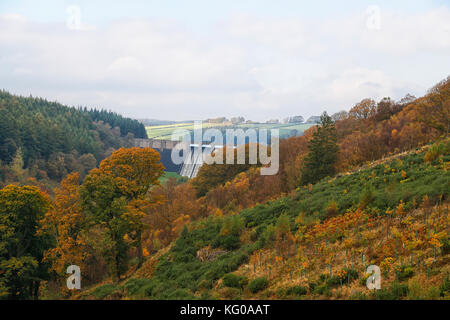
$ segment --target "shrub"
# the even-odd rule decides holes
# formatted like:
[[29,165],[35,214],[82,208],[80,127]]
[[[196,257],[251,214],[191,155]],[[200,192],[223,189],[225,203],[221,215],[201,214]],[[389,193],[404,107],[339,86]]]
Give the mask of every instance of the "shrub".
[[323,295],[327,296],[327,297],[331,296],[331,291],[330,287],[326,284],[324,284],[322,285],[316,286],[314,289],[314,294]]
[[430,300],[435,300],[439,299],[440,293],[440,288],[436,286],[431,286],[427,291],[425,297],[425,299]]
[[250,239],[253,243],[254,242],[258,240],[258,233],[255,229],[251,231],[250,234]]
[[408,299],[415,300],[435,300],[439,299],[440,293],[440,288],[436,286],[427,287],[423,285],[425,278],[424,274],[420,277],[411,278],[408,282]]
[[248,284],[248,278],[244,276],[241,276],[239,280],[239,283],[242,289],[243,288]]
[[227,216],[224,220],[220,233],[220,235],[224,236],[227,235],[232,235],[237,236],[239,237],[243,230],[245,225],[244,219],[238,215],[233,215],[235,216]]
[[256,278],[249,282],[248,288],[252,293],[256,293],[264,289],[268,286],[268,281],[266,277],[258,277],[260,278]]
[[328,217],[336,216],[339,212],[338,204],[333,200],[327,205],[326,210],[325,208]]
[[354,269],[350,268],[344,268],[344,269],[347,273],[347,275],[342,278],[344,279],[342,280],[347,281],[349,278],[351,282],[351,280],[355,280],[358,279],[359,275],[358,271]]
[[391,291],[387,289],[383,289],[379,290],[375,290],[375,291],[373,294],[374,299],[379,300],[395,300],[395,298]]
[[396,274],[397,280],[402,281],[406,280],[410,278],[414,275],[414,271],[412,266],[402,266],[397,270]]
[[366,287],[367,285],[367,280],[370,275],[368,274],[369,275],[364,275],[359,281],[360,285]]
[[202,280],[201,280],[198,286],[199,289],[212,289],[214,282],[215,281],[209,280],[204,279]]
[[291,227],[290,226],[290,221],[289,216],[285,213],[284,213],[280,215],[276,221],[276,234],[281,235],[289,233]]
[[374,201],[375,198],[373,188],[370,186],[366,188],[365,189],[362,195],[359,203],[359,207],[362,209],[366,208],[370,203]]
[[[319,278],[321,282],[325,282],[326,285],[331,288],[340,285],[348,284],[346,283],[350,280],[358,279],[358,273],[359,272],[354,269],[350,268],[344,268],[343,270],[347,272],[344,275],[340,276],[335,276],[327,278],[326,279],[327,275],[323,274]],[[365,281],[364,284],[365,286]]]
[[230,274],[226,274],[223,278],[223,283],[226,287],[237,288],[241,289],[242,288],[248,283],[248,279],[244,276],[238,276],[232,273],[228,273]]
[[309,282],[311,283],[308,283],[309,290],[312,292],[314,292],[316,287],[317,287],[317,283],[313,282]]
[[276,237],[276,229],[274,225],[270,224],[264,230],[259,238],[259,243],[260,247],[268,247],[272,245],[275,241]]
[[328,278],[326,282],[326,286],[331,287],[329,288],[337,286],[341,284],[342,280],[341,278],[337,276],[333,276],[333,277]]
[[231,251],[239,248],[241,243],[240,240],[239,236],[234,234],[228,234],[230,235],[222,236],[218,236],[213,243],[213,248],[221,247],[227,250]]
[[445,144],[441,142],[437,142],[432,145],[426,153],[424,157],[424,161],[427,162],[432,162],[438,158],[440,156],[448,152],[449,148],[449,143]]
[[395,298],[396,300],[402,297],[404,297],[408,295],[409,289],[408,285],[404,284],[401,284],[397,282],[395,282],[391,285],[390,290]]
[[377,300],[399,300],[404,297],[408,295],[409,290],[408,285],[404,284],[401,284],[397,282],[394,282],[390,287],[389,289],[385,289],[377,290],[373,293],[374,298]]
[[[329,277],[329,275],[327,274],[321,274],[318,281],[328,287],[331,288],[341,285],[347,284],[347,282],[356,279],[358,279],[358,273],[359,272],[354,269],[350,268],[344,268],[343,270],[347,272],[344,275],[340,276],[335,276]],[[314,288],[311,288],[311,283],[310,285],[310,290],[314,292]],[[366,284],[364,279],[364,283],[360,282],[365,286]]]
[[319,278],[319,282],[322,283],[326,281],[327,281],[327,280],[329,276],[328,274],[320,274]]
[[290,295],[294,295],[299,296],[307,294],[307,288],[303,286],[295,286],[291,287],[286,290],[286,294]]
[[412,300],[420,300],[425,298],[426,294],[426,290],[423,285],[422,280],[424,279],[413,278],[408,281],[409,292],[408,293],[408,298]]

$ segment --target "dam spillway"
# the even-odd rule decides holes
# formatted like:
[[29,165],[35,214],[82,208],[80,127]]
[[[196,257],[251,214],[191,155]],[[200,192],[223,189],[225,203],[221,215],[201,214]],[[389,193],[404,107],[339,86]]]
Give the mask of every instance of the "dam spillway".
[[217,146],[205,144],[200,145],[196,144],[190,144],[189,152],[184,159],[183,164],[174,164],[170,156],[171,152],[179,142],[177,141],[153,139],[134,139],[134,145],[137,147],[146,148],[150,147],[158,151],[161,155],[161,161],[167,171],[176,172],[182,176],[190,178],[196,177],[200,168],[204,162],[203,154],[209,154],[215,150],[224,146]]

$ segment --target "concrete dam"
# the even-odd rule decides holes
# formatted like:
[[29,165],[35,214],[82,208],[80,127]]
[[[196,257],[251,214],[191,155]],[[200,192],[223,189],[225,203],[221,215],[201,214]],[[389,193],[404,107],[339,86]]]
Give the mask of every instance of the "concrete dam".
[[203,153],[205,150],[209,153],[213,152],[215,149],[222,148],[222,146],[216,146],[204,144],[202,145],[194,144],[190,144],[190,152],[184,160],[183,164],[174,164],[171,158],[172,151],[179,142],[169,140],[147,139],[135,139],[134,143],[136,147],[144,148],[149,147],[158,151],[161,155],[161,162],[168,172],[176,172],[182,176],[190,178],[196,177],[200,168],[203,164]]

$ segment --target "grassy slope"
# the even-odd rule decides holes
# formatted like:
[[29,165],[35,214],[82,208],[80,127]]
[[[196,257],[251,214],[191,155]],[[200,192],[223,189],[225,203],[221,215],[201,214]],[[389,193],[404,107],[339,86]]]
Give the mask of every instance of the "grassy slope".
[[[324,180],[310,187],[298,189],[293,195],[250,208],[233,217],[211,217],[190,226],[166,252],[147,261],[141,270],[119,286],[95,289],[106,293],[93,296],[159,299],[212,298],[227,299],[250,298],[387,298],[435,298],[448,294],[448,282],[444,281],[445,273],[449,272],[448,237],[448,198],[450,187],[449,154],[431,163],[423,163],[424,152],[417,152],[351,174]],[[365,290],[362,253],[366,254],[364,264],[383,262],[386,257],[391,257],[395,260],[389,272],[383,276],[383,289],[375,294]],[[235,289],[224,285],[222,278],[231,271],[250,280],[260,277],[268,278],[268,286],[255,293],[255,282],[246,285],[245,281]],[[280,224],[281,216],[289,221],[291,233],[299,235],[297,243],[286,241],[274,241],[274,225]],[[228,252],[211,261],[201,262],[196,256],[197,250],[207,247],[224,249]],[[391,226],[396,226],[402,240],[409,246],[413,240],[422,241],[416,251],[401,250],[394,231],[389,231]],[[327,206],[334,200],[341,217],[347,211],[351,212],[345,220],[330,220],[327,216]],[[428,195],[431,205],[444,201],[440,206],[434,208],[417,209],[424,195]],[[430,240],[435,233],[439,235],[443,247],[437,249],[436,260]],[[399,214],[393,220],[387,212],[394,212],[401,200],[403,204]],[[358,205],[364,197],[368,207],[357,212]],[[319,221],[315,230],[327,230],[327,236],[311,230]],[[411,264],[412,274],[408,274],[409,269],[402,270]],[[430,257],[435,262],[429,266],[424,265],[430,262]],[[307,229],[300,234],[302,225]],[[336,232],[335,223],[340,226]],[[410,239],[415,234],[417,239]],[[299,213],[303,219],[298,220]]]

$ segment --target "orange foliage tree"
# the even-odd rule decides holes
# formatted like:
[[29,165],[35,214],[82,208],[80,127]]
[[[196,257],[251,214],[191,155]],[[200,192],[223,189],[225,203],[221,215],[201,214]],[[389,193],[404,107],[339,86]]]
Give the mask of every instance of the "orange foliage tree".
[[[113,153],[110,158],[103,160],[99,167],[90,171],[81,188],[81,196],[83,207],[88,214],[88,220],[94,225],[100,225],[104,230],[104,239],[101,245],[104,255],[109,263],[112,275],[119,279],[126,266],[128,246],[135,246],[138,250],[139,264],[143,261],[142,242],[142,232],[144,228],[143,220],[145,213],[143,208],[147,205],[144,199],[151,186],[159,184],[158,179],[162,174],[164,167],[159,163],[160,157],[158,152],[150,148],[121,148]],[[132,242],[126,241],[131,238]]]
[[152,250],[158,250],[162,245],[166,245],[172,241],[179,234],[185,224],[201,215],[202,211],[197,202],[195,190],[190,184],[177,184],[176,179],[171,178],[162,185],[156,186],[150,191],[149,196],[153,205],[146,207],[145,210],[146,215],[144,221],[148,227],[145,232],[145,236],[148,247]]
[[83,227],[85,223],[80,204],[79,179],[80,175],[77,173],[72,173],[62,180],[59,187],[55,189],[55,198],[52,210],[46,213],[41,222],[42,226],[40,232],[43,233],[48,233],[52,235],[56,241],[56,246],[46,251],[44,257],[44,261],[49,261],[51,264],[51,269],[60,275],[64,275],[66,270],[67,266],[74,264],[79,266],[83,269],[84,262],[87,256],[87,250],[85,241],[82,236]]

